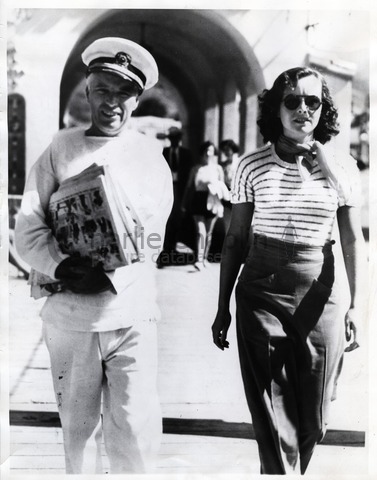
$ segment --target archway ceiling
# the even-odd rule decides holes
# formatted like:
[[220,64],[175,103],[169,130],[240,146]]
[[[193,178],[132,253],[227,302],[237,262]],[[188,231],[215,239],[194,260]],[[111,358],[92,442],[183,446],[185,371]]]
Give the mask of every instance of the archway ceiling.
[[127,9],[123,10],[111,10],[100,17],[92,24],[77,44],[71,56],[71,62],[76,63],[74,56],[81,63],[79,54],[86,45],[96,38],[103,36],[124,36],[144,45],[153,53],[162,73],[181,89],[182,94],[186,97],[193,93],[204,102],[204,97],[208,88],[212,89],[216,96],[220,98],[227,78],[234,77],[240,90],[251,90],[253,81],[249,65],[240,46],[242,39],[239,34],[219,12],[202,10],[195,11],[189,10],[141,10]]

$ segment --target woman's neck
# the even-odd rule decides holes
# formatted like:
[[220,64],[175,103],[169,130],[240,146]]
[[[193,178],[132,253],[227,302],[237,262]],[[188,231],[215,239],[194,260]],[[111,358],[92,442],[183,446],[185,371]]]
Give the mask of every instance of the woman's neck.
[[296,155],[309,150],[310,148],[309,142],[313,140],[312,136],[308,136],[304,137],[300,140],[296,138],[294,139],[286,136],[282,134],[277,140],[275,145],[275,149],[276,153],[279,157],[285,161],[292,163],[296,161]]
[[305,144],[310,142],[313,141],[313,136],[312,134],[303,136],[300,138],[295,137],[291,137],[288,135],[282,134],[288,141],[296,144]]

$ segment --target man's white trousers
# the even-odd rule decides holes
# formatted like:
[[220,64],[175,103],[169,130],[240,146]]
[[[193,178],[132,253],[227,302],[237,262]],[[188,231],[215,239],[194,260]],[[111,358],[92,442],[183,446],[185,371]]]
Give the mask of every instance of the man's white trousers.
[[67,473],[102,473],[101,452],[102,436],[109,460],[111,473],[142,473],[152,471],[161,440],[162,424],[160,405],[157,392],[157,334],[155,322],[144,321],[127,328],[108,332],[88,332],[66,331],[45,323],[43,328],[45,341],[50,354],[53,383],[63,431]]

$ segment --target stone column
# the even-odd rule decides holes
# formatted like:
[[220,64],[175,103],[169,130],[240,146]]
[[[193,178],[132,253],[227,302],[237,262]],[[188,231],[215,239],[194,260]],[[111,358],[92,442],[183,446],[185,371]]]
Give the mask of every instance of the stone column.
[[220,110],[219,102],[213,90],[208,89],[206,97],[206,105],[204,115],[204,124],[203,141],[210,141],[217,145],[218,145],[219,139]]

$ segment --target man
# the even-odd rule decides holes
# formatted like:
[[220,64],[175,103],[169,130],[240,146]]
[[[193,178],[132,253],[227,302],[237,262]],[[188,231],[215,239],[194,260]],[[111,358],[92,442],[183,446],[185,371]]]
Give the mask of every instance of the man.
[[176,248],[176,244],[179,239],[182,240],[179,236],[183,234],[182,229],[183,216],[182,205],[183,196],[187,183],[190,171],[193,165],[190,150],[181,146],[182,135],[182,131],[176,127],[170,128],[168,136],[170,143],[169,147],[164,148],[163,154],[171,170],[173,180],[174,196],[174,200],[173,207],[166,226],[165,239],[163,249],[158,261],[158,266],[161,267],[170,263],[174,263],[175,258],[177,255]]
[[[62,282],[64,289],[48,297],[41,311],[44,336],[50,354],[53,382],[63,431],[67,473],[101,473],[101,444],[102,434],[112,473],[142,473],[150,470],[159,447],[162,425],[160,407],[156,389],[156,324],[159,314],[156,298],[155,272],[154,261],[163,239],[165,226],[172,204],[171,175],[158,142],[126,127],[144,89],[151,88],[158,80],[157,64],[151,54],[136,43],[120,38],[101,38],[89,45],[81,56],[87,68],[86,94],[91,110],[91,126],[87,130],[78,127],[59,132],[32,168],[28,179],[16,228],[16,246],[22,258],[36,270]],[[81,172],[94,163],[108,166],[111,175],[130,200],[142,224],[142,235],[139,239],[140,261],[109,272],[90,266],[87,261],[63,254],[46,221],[50,196],[64,180]]]

